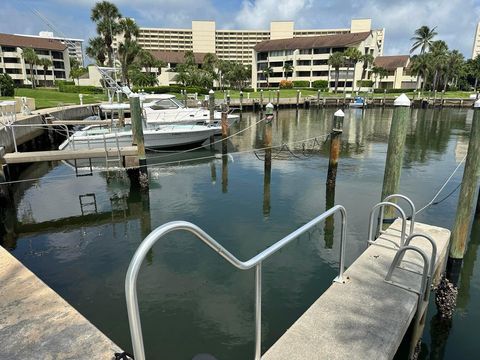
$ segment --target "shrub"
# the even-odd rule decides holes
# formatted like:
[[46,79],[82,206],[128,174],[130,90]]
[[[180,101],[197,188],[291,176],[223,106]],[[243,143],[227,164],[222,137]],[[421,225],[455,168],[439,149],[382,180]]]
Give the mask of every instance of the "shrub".
[[101,88],[93,86],[84,86],[70,85],[60,84],[59,86],[59,90],[60,92],[71,93],[94,94],[101,94],[105,91]]
[[3,96],[10,96],[8,97],[14,96],[14,82],[10,75],[6,74],[0,74],[0,95]]
[[74,81],[62,80],[56,80],[55,82],[57,86],[66,85],[75,85],[75,82]]
[[373,81],[371,80],[358,80],[357,82],[357,86],[360,87],[372,87],[373,85]]
[[310,87],[310,85],[309,81],[301,80],[295,80],[297,81],[293,81],[293,86],[296,88],[306,88]]
[[[412,89],[386,89],[387,90],[386,93],[400,93],[411,92],[414,90]],[[374,89],[374,93],[384,93],[385,89],[378,89]]]
[[328,88],[328,81],[326,80],[317,80],[312,82],[312,87],[316,89],[320,89],[324,90]]
[[293,82],[288,80],[281,80],[279,84],[280,89],[289,89],[293,88]]
[[250,92],[248,93],[254,92],[254,89],[252,88],[244,88],[240,90],[245,93],[246,92]]

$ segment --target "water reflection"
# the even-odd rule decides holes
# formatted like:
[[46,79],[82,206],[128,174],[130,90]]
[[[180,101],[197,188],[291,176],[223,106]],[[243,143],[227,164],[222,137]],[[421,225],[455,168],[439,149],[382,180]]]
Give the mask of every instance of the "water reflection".
[[[87,179],[54,179],[70,170],[60,164],[35,165],[25,177],[40,177],[40,182],[16,185],[15,206],[2,208],[2,244],[125,349],[131,348],[124,302],[123,283],[128,262],[141,241],[152,229],[168,221],[187,220],[199,225],[239,258],[249,258],[337,203],[345,205],[349,214],[347,255],[353,260],[365,248],[366,220],[365,210],[378,201],[392,111],[388,109],[346,110],[337,181],[334,189],[325,188],[329,149],[324,136],[331,131],[334,109],[324,109],[282,110],[271,125],[260,122],[261,114],[242,113],[242,120],[230,130],[230,134],[242,131],[227,142],[228,157],[222,155],[222,142],[216,144],[213,152],[208,149],[178,154],[164,153],[149,153],[150,190],[146,193],[131,188],[128,179],[109,179],[99,173]],[[253,274],[234,270],[208,248],[186,233],[171,234],[153,248],[141,272],[139,296],[148,355],[155,358],[160,354],[170,359],[187,359],[198,353],[210,352],[222,359],[243,360],[251,355],[253,347]],[[330,284],[337,271],[339,227],[331,217],[325,224],[323,234],[318,230],[302,237],[264,264],[264,349],[271,345]],[[455,163],[453,153],[469,127],[465,122],[466,110],[413,110],[401,187],[421,203],[431,198],[432,182],[449,174]],[[472,302],[478,298],[478,256],[479,223],[474,228],[462,271],[459,312],[472,312]],[[434,348],[430,353],[448,353],[448,347],[455,348],[454,331],[446,338],[430,317],[425,342]],[[425,212],[423,222],[446,226],[455,208],[442,205]],[[276,148],[259,161],[251,151],[241,155],[235,152],[263,148],[270,142],[275,147],[287,142],[295,156],[278,156]],[[83,211],[78,196],[94,193],[97,211]],[[318,143],[304,151],[302,140],[318,138]],[[453,320],[458,329],[466,320],[459,316]],[[471,348],[480,351],[477,344],[470,342]]]

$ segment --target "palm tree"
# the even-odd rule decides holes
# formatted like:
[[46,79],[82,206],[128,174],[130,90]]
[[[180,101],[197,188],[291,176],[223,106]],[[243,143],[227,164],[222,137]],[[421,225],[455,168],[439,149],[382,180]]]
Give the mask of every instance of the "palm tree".
[[447,65],[445,73],[444,84],[443,90],[446,91],[447,86],[450,81],[454,81],[455,83],[459,76],[462,70],[463,64],[465,63],[463,54],[461,54],[458,50],[454,50],[448,53]]
[[422,81],[421,91],[423,92],[425,87],[429,71],[430,71],[430,59],[428,54],[421,54],[419,55],[414,55],[411,60],[411,70],[413,74],[417,76],[417,80],[416,89],[418,90],[420,86],[420,81]]
[[139,36],[139,28],[135,21],[131,18],[124,18],[119,21],[119,25],[120,29],[123,33],[123,37],[125,41],[131,41],[135,36],[135,38]]
[[73,68],[71,68],[70,73],[70,77],[77,80],[77,85],[81,85],[79,83],[79,78],[84,74],[88,72],[88,69],[87,69],[83,67],[77,66]]
[[475,57],[475,58],[468,61],[467,63],[468,69],[469,67],[468,71],[474,79],[474,88],[475,94],[477,91],[478,80],[480,77],[480,54]]
[[284,72],[285,76],[285,80],[288,80],[288,74],[290,74],[292,73],[294,69],[293,64],[289,63],[290,62],[285,62],[284,66],[283,67]]
[[333,52],[335,53],[331,54],[328,60],[328,64],[335,69],[335,85],[334,92],[337,93],[339,77],[339,69],[345,65],[345,58],[343,53],[341,52]]
[[30,65],[30,71],[32,90],[36,87],[34,76],[33,66],[38,63],[39,58],[38,57],[34,49],[30,48],[24,48],[23,51],[22,56],[25,62],[26,63]]
[[373,55],[367,53],[362,56],[360,61],[363,63],[362,74],[361,78],[362,80],[366,78],[366,73],[368,68],[374,63],[374,59]]
[[128,72],[129,68],[133,63],[138,54],[141,49],[137,42],[133,40],[129,40],[125,39],[124,43],[120,43],[118,51],[122,77],[122,83],[127,84],[129,87],[130,83]]
[[113,57],[113,49],[112,47],[113,37],[121,32],[121,28],[118,21],[122,17],[117,7],[113,4],[107,1],[97,2],[91,11],[91,20],[97,24],[97,33],[102,37],[108,58],[108,64],[111,68],[114,64]]
[[379,83],[377,83],[377,79],[380,78],[380,82],[386,75],[387,77],[388,72],[389,71],[384,68],[379,66],[375,66],[372,68],[372,72],[375,76],[374,86],[377,88],[379,88]]
[[433,85],[432,86],[433,90],[437,90],[438,80],[440,75],[445,69],[448,59],[448,47],[446,43],[440,39],[436,41],[432,42],[430,46],[430,50],[429,54],[434,71]]
[[106,53],[104,40],[100,37],[94,37],[96,38],[89,39],[89,43],[87,47],[86,48],[86,54],[91,58],[95,60],[97,65],[102,66],[105,64],[106,57]]
[[263,71],[262,72],[266,79],[267,83],[267,89],[269,86],[269,79],[270,77],[273,73],[273,71],[272,67],[268,66],[267,68],[263,69]]
[[[43,67],[44,81],[44,85],[46,88],[46,75],[49,67],[52,66],[52,62],[50,59],[46,58],[41,58],[38,63]],[[55,73],[53,72],[52,72],[53,74]]]
[[411,48],[410,53],[414,52],[416,49],[420,48],[420,54],[424,54],[428,49],[431,46],[433,38],[438,34],[435,31],[436,27],[431,29],[427,26],[422,26],[416,30],[415,29],[414,36],[409,40],[414,41]]
[[357,48],[351,47],[344,52],[344,56],[348,59],[347,64],[347,70],[346,79],[344,85],[344,94],[346,90],[346,80],[348,80],[349,70],[350,66],[354,67],[353,68],[353,74],[352,87],[351,85],[352,91],[351,89],[352,96],[353,94],[355,85],[355,81],[356,65],[361,59],[363,55],[362,54]]

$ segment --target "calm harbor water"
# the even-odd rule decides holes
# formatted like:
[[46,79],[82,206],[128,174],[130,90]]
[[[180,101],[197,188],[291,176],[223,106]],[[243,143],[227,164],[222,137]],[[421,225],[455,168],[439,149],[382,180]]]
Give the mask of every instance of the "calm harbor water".
[[[124,295],[124,278],[130,259],[144,237],[157,226],[173,220],[191,221],[202,228],[242,261],[248,259],[324,211],[326,207],[326,177],[328,162],[326,135],[330,131],[334,109],[281,110],[272,126],[274,144],[271,178],[264,176],[264,154],[262,148],[265,125],[258,114],[246,113],[230,132],[243,131],[229,140],[229,159],[222,161],[219,143],[213,153],[208,148],[181,154],[149,153],[150,188],[148,193],[131,190],[128,178],[97,172],[92,176],[76,178],[70,166],[62,163],[35,164],[24,170],[20,179],[39,179],[14,185],[15,204],[3,210],[0,243],[126,351],[131,349]],[[139,297],[145,345],[148,358],[189,359],[199,353],[211,353],[219,359],[242,360],[252,358],[254,341],[254,271],[238,271],[192,236],[174,232],[156,244],[144,263],[139,278]],[[339,224],[337,218],[334,229],[322,225],[299,239],[263,264],[263,352],[330,286],[338,270]],[[346,110],[336,190],[335,203],[344,205],[348,213],[347,266],[365,249],[369,209],[380,200],[389,128],[392,115],[392,109]],[[411,197],[419,208],[428,202],[466,153],[472,112],[458,109],[439,110],[412,110],[401,182],[401,193]],[[471,238],[461,275],[457,310],[450,325],[437,320],[435,306],[431,303],[420,359],[475,359],[480,351],[475,331],[480,320],[480,272],[478,248],[480,241],[480,220],[473,223]],[[417,221],[452,228],[458,196],[458,191],[440,204],[429,208],[418,217]],[[461,180],[460,170],[439,199],[456,188]],[[398,359],[406,359],[405,346],[397,354]]]

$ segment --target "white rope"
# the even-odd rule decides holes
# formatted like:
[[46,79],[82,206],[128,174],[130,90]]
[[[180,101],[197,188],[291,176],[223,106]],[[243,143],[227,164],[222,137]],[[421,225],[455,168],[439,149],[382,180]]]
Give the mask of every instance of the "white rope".
[[452,173],[447,179],[442,186],[435,195],[430,202],[416,212],[416,215],[423,211],[434,203],[437,198],[451,180],[455,174],[464,162],[465,162],[467,155],[465,155],[465,156]]

